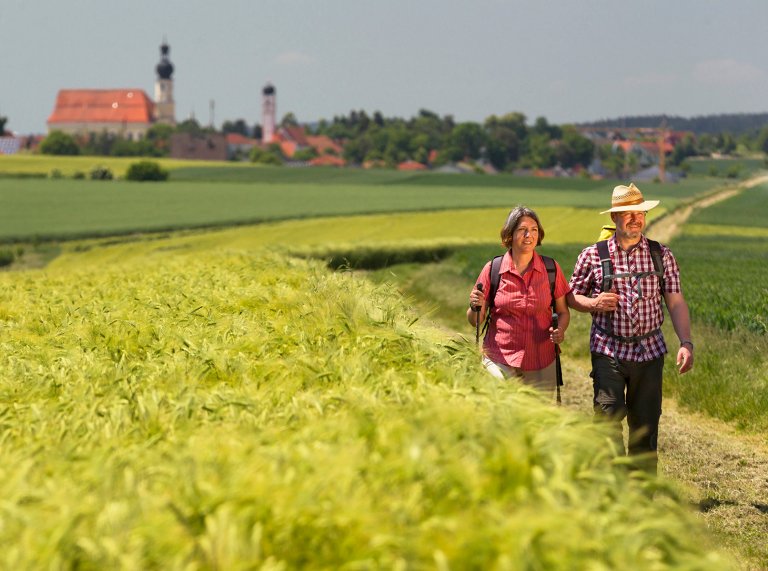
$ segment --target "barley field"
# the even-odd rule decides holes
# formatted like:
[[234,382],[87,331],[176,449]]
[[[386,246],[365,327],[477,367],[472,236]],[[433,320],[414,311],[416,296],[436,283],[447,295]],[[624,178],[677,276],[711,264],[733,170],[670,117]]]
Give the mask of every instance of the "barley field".
[[631,474],[613,454],[599,426],[552,407],[519,386],[489,382],[469,345],[458,343],[416,321],[396,290],[325,269],[324,264],[256,250],[188,245],[128,259],[78,265],[73,260],[45,270],[2,274],[0,305],[0,489],[0,567],[8,569],[70,568],[85,569],[422,569],[426,568],[573,569],[614,568],[653,569],[724,569],[733,564],[710,547],[673,489]]
[[[604,189],[524,186],[511,190],[495,182],[466,189],[425,179],[380,181],[376,183],[322,184],[329,191],[373,195],[384,213],[369,209],[361,216],[318,215],[316,203],[295,201],[289,216],[304,218],[208,231],[136,234],[143,224],[126,225],[127,235],[66,241],[44,269],[0,273],[0,546],[0,568],[14,569],[731,569],[736,564],[715,547],[674,485],[632,471],[601,429],[583,415],[552,407],[545,399],[517,385],[492,381],[478,365],[474,344],[431,323],[464,302],[479,260],[498,249],[498,232],[513,199],[535,207],[547,231],[545,253],[555,253],[566,271],[580,244],[591,242],[603,222],[593,205],[604,200]],[[116,213],[139,195],[174,187],[66,186],[77,181],[6,180],[0,186],[18,201],[20,184],[54,183],[36,198],[60,191],[67,208],[104,190],[104,205],[125,191],[127,203],[111,202]],[[295,192],[307,202],[307,183],[189,181],[189,198],[211,193],[244,192]],[[694,184],[660,191],[680,193],[668,202],[679,204],[712,188]],[[428,212],[418,212],[418,190],[433,199]],[[118,214],[103,227],[114,233]]]

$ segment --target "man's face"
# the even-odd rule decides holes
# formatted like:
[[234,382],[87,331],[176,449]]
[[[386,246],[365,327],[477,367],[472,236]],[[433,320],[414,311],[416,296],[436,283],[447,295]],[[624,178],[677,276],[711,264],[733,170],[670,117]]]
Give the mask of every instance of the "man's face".
[[616,231],[620,238],[628,239],[632,240],[639,239],[645,227],[646,221],[646,212],[642,211],[628,211],[624,212],[616,212],[612,213],[612,218],[616,226]]

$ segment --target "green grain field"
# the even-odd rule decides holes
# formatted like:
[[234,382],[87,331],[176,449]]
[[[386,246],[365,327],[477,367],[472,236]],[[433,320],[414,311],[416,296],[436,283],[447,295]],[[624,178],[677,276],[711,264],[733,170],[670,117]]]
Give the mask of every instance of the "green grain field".
[[[580,248],[593,241],[606,217],[601,215],[611,183],[354,172],[346,179],[333,169],[311,181],[308,170],[227,168],[221,164],[193,173],[180,166],[174,183],[157,184],[4,178],[0,182],[0,228],[6,241],[61,237],[60,254],[43,269],[0,273],[0,489],[0,569],[730,569],[736,566],[717,549],[671,484],[630,472],[600,428],[584,416],[555,408],[518,385],[490,381],[479,366],[474,346],[444,329],[462,330],[466,295],[482,263],[499,250],[498,231],[510,207],[522,202],[536,209],[548,234],[541,251],[557,257],[567,274]],[[714,190],[712,181],[692,181],[679,185],[650,185],[642,190],[669,209]],[[351,268],[381,268],[368,273],[328,270],[338,258]],[[566,348],[566,358],[583,358],[583,341]],[[169,233],[139,234],[160,229],[186,229]]]
[[733,565],[709,545],[695,520],[670,488],[632,475],[613,455],[599,426],[554,408],[515,385],[488,382],[470,346],[447,341],[442,333],[420,325],[392,287],[372,285],[349,274],[331,272],[316,262],[305,262],[262,251],[187,243],[130,259],[78,265],[74,253],[67,263],[41,271],[0,274],[0,421],[2,425],[0,539],[0,566],[9,569],[67,568],[88,569],[524,569],[539,568],[728,569]]

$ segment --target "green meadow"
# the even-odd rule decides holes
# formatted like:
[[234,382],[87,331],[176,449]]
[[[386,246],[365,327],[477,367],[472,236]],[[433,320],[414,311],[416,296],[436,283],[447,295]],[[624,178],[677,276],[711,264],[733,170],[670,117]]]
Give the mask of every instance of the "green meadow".
[[[43,269],[0,273],[0,489],[0,567],[13,569],[730,569],[736,565],[716,548],[673,485],[632,472],[588,415],[559,409],[519,385],[491,381],[479,365],[464,316],[467,294],[484,261],[500,251],[498,232],[510,207],[521,202],[536,209],[547,232],[541,251],[557,257],[567,275],[580,249],[597,237],[611,183],[360,171],[281,169],[177,165],[165,184],[0,178],[0,232],[7,243],[63,237],[59,255]],[[699,293],[694,250],[710,223],[732,230],[740,208],[764,209],[764,188],[756,187],[723,204],[715,223],[701,215],[674,244],[694,317],[697,351],[696,385],[714,384],[747,345],[765,343],[765,334],[741,321],[720,322],[701,313],[711,293]],[[663,199],[653,218],[716,189],[712,181],[698,179],[679,184],[642,186],[647,197]],[[563,359],[586,359],[588,318],[574,319]],[[706,391],[686,401],[690,386],[672,381],[666,387],[688,407],[723,417]],[[727,420],[750,431],[764,428],[755,410],[741,405]],[[757,357],[744,366],[756,393],[765,392],[765,360]],[[756,214],[738,228],[745,241],[765,230]],[[723,250],[717,264],[726,265],[737,250]]]
[[[604,203],[604,185],[598,181],[522,179],[506,176],[414,174],[389,171],[344,171],[337,169],[296,169],[242,165],[217,167],[201,166],[199,176],[192,176],[193,167],[185,166],[176,168],[170,163],[171,181],[163,183],[134,183],[123,181],[92,181],[88,180],[0,178],[0,241],[64,240],[99,236],[227,226],[293,219],[392,212],[429,211],[474,208],[510,207],[523,201],[541,207],[565,207],[599,209]],[[681,184],[652,185],[653,194],[664,199],[665,208],[670,209],[712,187],[711,181],[691,180]],[[15,173],[13,158],[0,157],[0,172]],[[124,169],[129,163],[122,159]]]

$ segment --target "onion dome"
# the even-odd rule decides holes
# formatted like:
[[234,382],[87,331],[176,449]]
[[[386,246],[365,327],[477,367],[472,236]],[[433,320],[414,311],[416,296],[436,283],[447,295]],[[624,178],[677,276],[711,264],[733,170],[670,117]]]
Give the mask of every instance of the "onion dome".
[[173,66],[168,58],[169,50],[169,46],[164,42],[161,46],[161,60],[156,67],[156,71],[159,79],[171,79],[171,76],[174,70]]
[[263,95],[274,95],[276,90],[275,91],[275,87],[272,84],[268,83],[263,89]]

